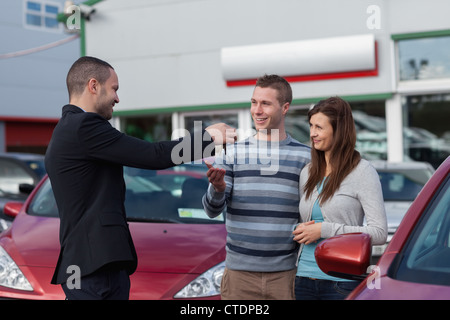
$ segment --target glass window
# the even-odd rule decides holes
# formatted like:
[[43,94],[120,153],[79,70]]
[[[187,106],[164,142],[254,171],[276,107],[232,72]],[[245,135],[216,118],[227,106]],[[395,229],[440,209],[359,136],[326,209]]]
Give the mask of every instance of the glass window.
[[150,116],[130,117],[124,118],[125,126],[125,133],[132,136],[151,142],[164,141],[170,140],[172,132],[171,115],[169,114],[157,114],[159,115]]
[[401,172],[381,172],[378,169],[382,188],[384,201],[414,201],[418,194],[421,190],[424,185],[430,177],[429,175],[417,176],[419,175],[413,176],[408,173],[423,173],[417,170],[415,171],[411,170],[405,174]]
[[36,1],[25,1],[26,5],[24,6],[25,10],[25,25],[28,27],[37,28],[41,30],[62,30],[57,19],[58,12],[60,11],[60,4],[46,1]]
[[52,14],[56,14],[57,16],[59,8],[57,6],[53,5],[46,5],[45,8],[46,13]]
[[433,95],[406,96],[402,98],[404,126],[404,142],[405,154],[413,160],[430,162],[436,169],[450,154],[450,129],[449,125],[450,113],[450,94],[437,94]]
[[37,2],[31,1],[27,1],[27,9],[31,11],[35,11],[40,12],[41,10],[41,4]]
[[58,28],[58,21],[56,19],[48,17],[45,17],[45,27],[48,28]]
[[[450,285],[450,180],[448,175],[447,178],[435,195],[412,234],[411,238],[400,255],[402,258],[398,268],[390,271],[395,279],[420,283],[424,283],[442,285]],[[393,266],[397,265],[393,262]]]
[[39,179],[43,178],[45,176],[46,172],[45,166],[44,159],[40,160],[25,160],[23,161],[31,170],[32,169]]
[[[164,170],[148,170],[128,167],[124,167],[124,178],[126,185],[126,194],[125,205],[128,221],[155,222],[218,224],[224,223],[224,215],[222,214],[213,219],[209,218],[203,209],[202,198],[208,188],[208,181],[206,176],[207,166],[203,163],[184,164]],[[53,217],[58,217],[58,211],[49,178],[42,185],[31,202],[28,211],[30,215]]]
[[33,215],[49,217],[59,217],[59,213],[58,210],[52,189],[51,184],[48,178],[41,186],[36,194],[33,199],[28,210],[29,214]]
[[0,160],[0,195],[7,196],[20,195],[19,184],[33,184],[34,182],[33,178],[27,173],[25,169],[21,167],[17,164],[11,161],[5,160]]
[[213,114],[185,114],[184,119],[184,123],[186,130],[190,131],[194,129],[195,122],[201,122],[202,127],[206,127],[215,123],[223,122],[231,126],[231,127],[238,128],[238,114],[233,112],[234,113],[224,113],[216,112]]
[[[350,102],[357,133],[357,140],[356,147],[361,153],[363,157],[370,160],[377,159],[387,159],[387,143],[386,132],[385,109],[385,100],[378,101],[368,101],[358,102],[354,101]],[[300,142],[310,145],[309,126],[307,114],[309,109],[314,105],[306,105],[302,106],[295,106],[291,107],[285,120],[286,129],[289,134]]]
[[400,40],[398,41],[400,80],[436,79],[445,78],[450,78],[450,36],[443,36],[441,37],[427,38]]
[[[310,146],[310,134],[308,118],[307,114],[309,110],[312,105],[306,105],[302,106],[291,106],[285,119],[285,126],[287,133],[300,142]],[[254,123],[253,126],[254,129]]]
[[41,25],[41,21],[42,19],[40,15],[28,14],[26,16],[26,22],[27,24],[32,26],[36,26],[40,27]]
[[351,101],[350,103],[355,124],[357,136],[356,148],[361,154],[365,158],[369,160],[380,159],[387,160],[387,141],[386,128],[385,105],[384,99],[379,101]]

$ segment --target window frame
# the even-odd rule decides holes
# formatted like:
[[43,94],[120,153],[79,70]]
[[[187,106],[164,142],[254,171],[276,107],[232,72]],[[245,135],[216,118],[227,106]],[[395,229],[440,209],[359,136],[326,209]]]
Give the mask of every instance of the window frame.
[[[42,31],[50,32],[55,33],[62,33],[64,27],[58,22],[57,17],[58,13],[61,12],[62,8],[61,4],[57,2],[44,0],[23,0],[23,25],[26,29]],[[29,24],[26,17],[30,14],[40,17],[40,25]],[[40,11],[28,9],[28,5],[32,3],[40,5]],[[48,27],[46,21],[48,19],[54,19],[56,23],[56,27]],[[49,6],[57,8],[56,13],[51,13],[47,11],[47,6]]]
[[402,95],[412,95],[435,94],[448,92],[448,89],[450,85],[450,78],[430,79],[400,80],[400,66],[399,45],[399,41],[406,40],[416,40],[428,38],[449,37],[450,35],[450,29],[446,30],[438,30],[414,33],[396,34],[392,34],[391,38],[394,43],[395,61],[395,74],[397,81],[397,92]]

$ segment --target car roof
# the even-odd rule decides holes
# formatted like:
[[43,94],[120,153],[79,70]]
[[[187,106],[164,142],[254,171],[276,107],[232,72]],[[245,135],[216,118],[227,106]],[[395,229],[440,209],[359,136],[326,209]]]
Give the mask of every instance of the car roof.
[[46,157],[44,155],[40,154],[27,153],[11,152],[0,152],[0,158],[6,158],[22,160],[42,160]]
[[414,161],[402,162],[392,162],[381,160],[371,160],[370,162],[375,168],[376,169],[388,169],[392,170],[399,169],[428,169],[434,171],[435,171],[433,167],[427,162]]

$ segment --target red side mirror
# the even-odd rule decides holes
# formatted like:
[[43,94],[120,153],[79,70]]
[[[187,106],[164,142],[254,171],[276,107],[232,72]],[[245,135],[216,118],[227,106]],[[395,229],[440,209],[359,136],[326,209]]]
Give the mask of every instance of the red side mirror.
[[23,205],[23,202],[10,202],[6,203],[3,210],[5,215],[15,218],[18,214]]
[[315,253],[315,257],[320,269],[327,274],[350,279],[360,279],[360,276],[366,273],[370,264],[371,252],[372,248],[371,243],[371,239],[369,235],[364,233],[350,233],[336,236],[323,240],[316,248]]

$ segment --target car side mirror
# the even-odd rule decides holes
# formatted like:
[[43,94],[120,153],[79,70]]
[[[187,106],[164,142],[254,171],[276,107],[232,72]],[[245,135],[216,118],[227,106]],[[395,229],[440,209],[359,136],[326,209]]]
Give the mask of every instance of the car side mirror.
[[354,280],[363,280],[367,275],[367,270],[370,264],[370,261],[372,248],[370,235],[363,233],[350,233],[335,236],[324,240],[318,244],[315,250],[315,258],[320,269],[325,273],[331,276]]
[[19,184],[19,191],[22,193],[26,194],[30,194],[33,190],[35,186],[31,184],[23,183],[21,184]]
[[6,203],[3,209],[4,214],[10,217],[14,218],[17,216],[23,205],[23,202],[9,202],[7,203]]

